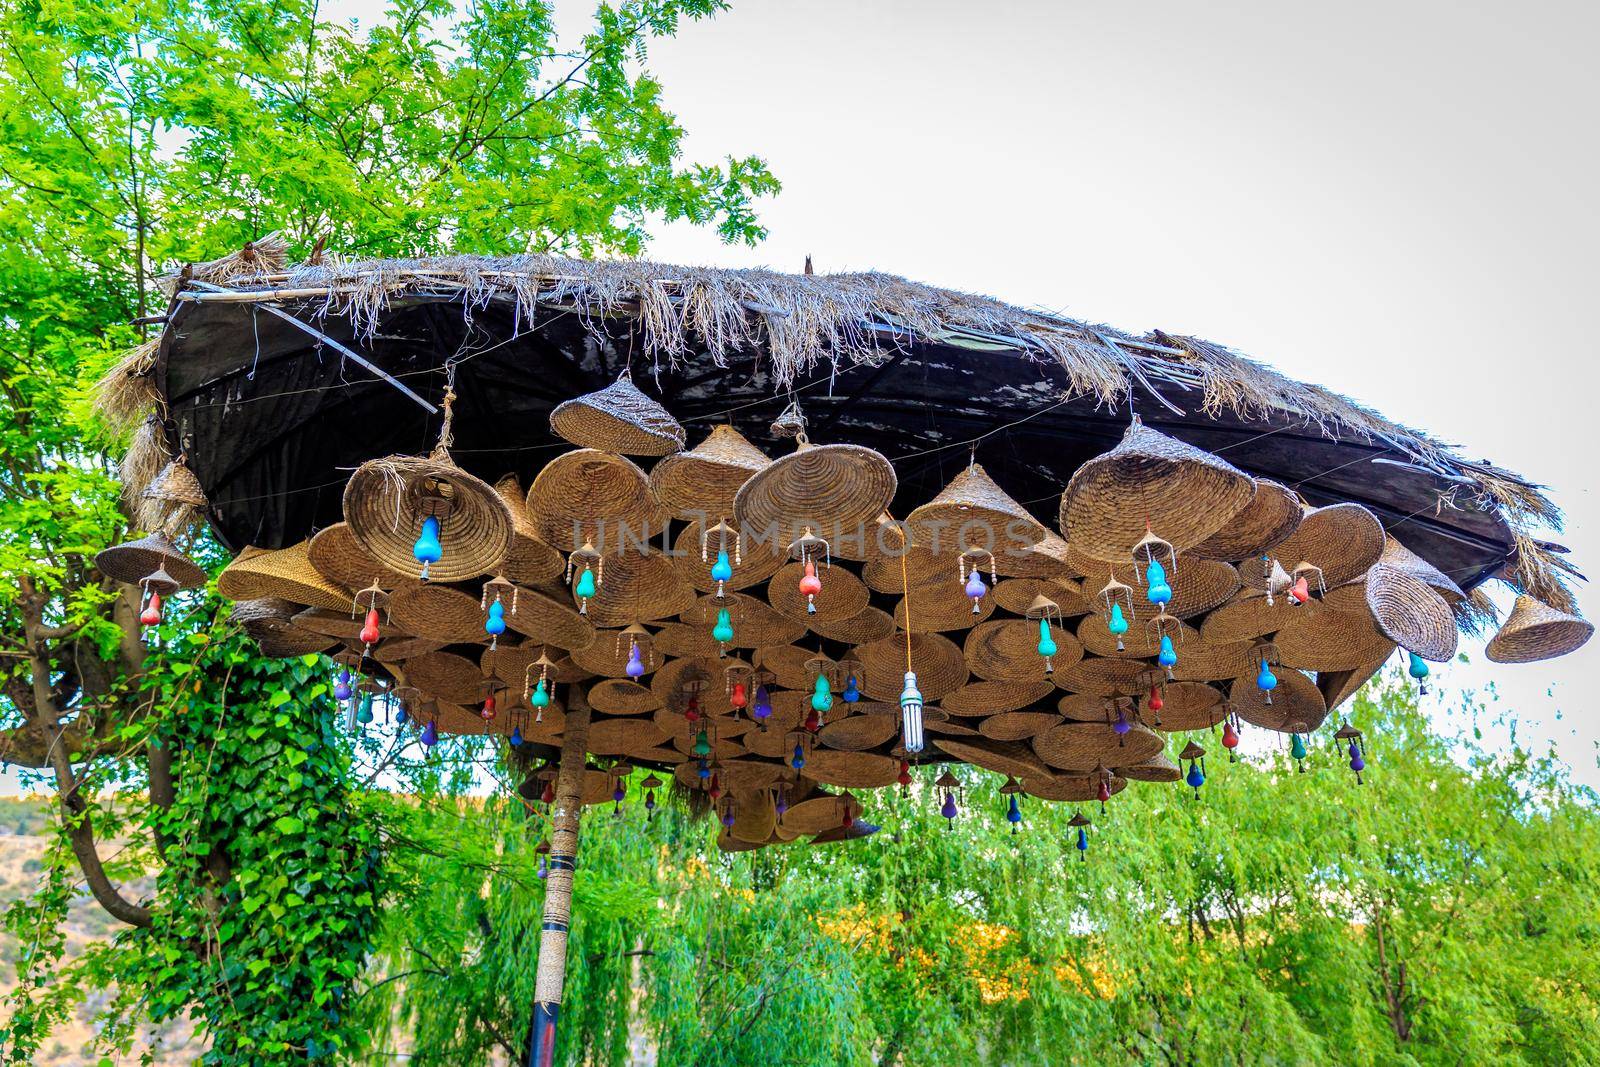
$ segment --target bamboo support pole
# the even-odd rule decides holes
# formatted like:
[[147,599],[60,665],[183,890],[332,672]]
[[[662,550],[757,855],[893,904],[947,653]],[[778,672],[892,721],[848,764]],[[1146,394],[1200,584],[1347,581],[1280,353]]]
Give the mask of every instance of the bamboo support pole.
[[534,1016],[526,1067],[548,1067],[552,1064],[564,984],[571,902],[585,774],[585,753],[591,713],[586,693],[575,685],[570,688],[556,785],[542,927],[536,968]]

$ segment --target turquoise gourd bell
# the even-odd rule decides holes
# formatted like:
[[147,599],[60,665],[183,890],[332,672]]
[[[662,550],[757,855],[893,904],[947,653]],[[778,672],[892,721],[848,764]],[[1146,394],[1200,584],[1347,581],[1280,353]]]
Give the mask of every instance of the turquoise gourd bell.
[[357,718],[358,722],[364,725],[374,722],[373,703],[373,696],[370,692],[364,694],[360,703]]
[[1040,634],[1036,649],[1039,655],[1045,659],[1046,674],[1053,673],[1053,665],[1052,658],[1058,651],[1058,646],[1053,636],[1048,618],[1040,618],[1039,622]]
[[1149,562],[1146,573],[1147,597],[1152,604],[1161,605],[1168,603],[1172,598],[1173,592],[1167,580],[1164,568],[1158,560],[1152,557]]
[[1111,611],[1107,626],[1108,632],[1117,637],[1117,651],[1124,651],[1122,636],[1128,632],[1129,624],[1123,613],[1120,603],[1112,603]]
[[1272,690],[1278,686],[1278,680],[1271,670],[1267,660],[1263,658],[1256,681],[1257,687],[1265,693],[1265,703],[1270,705],[1272,701]]
[[504,615],[504,606],[501,600],[497,599],[489,605],[484,628],[486,633],[492,638],[497,638],[505,632],[506,626]]
[[734,631],[729,610],[723,607],[718,613],[712,632],[713,638],[721,644],[726,644],[732,641],[734,637]]
[[1422,696],[1427,694],[1426,680],[1430,674],[1430,666],[1414,652],[1408,652],[1409,659],[1408,668],[1408,675],[1419,683],[1419,691]]
[[1163,633],[1160,640],[1157,662],[1162,666],[1169,669],[1177,664],[1177,657],[1171,636]]
[[831,708],[833,701],[830,684],[825,674],[819,674],[815,684],[811,700],[811,707],[819,713],[825,713]]
[[593,569],[586,566],[580,575],[574,591],[579,598],[590,599],[597,594],[597,585]]
[[422,581],[428,581],[430,565],[442,559],[443,549],[440,539],[440,525],[438,517],[430,515],[423,519],[420,534],[413,547],[414,558],[422,565],[420,577]]
[[1302,761],[1307,757],[1308,753],[1303,737],[1297,733],[1292,736],[1292,741],[1290,754],[1297,764],[1297,770],[1303,774],[1304,768]]
[[550,705],[551,698],[547,688],[547,684],[545,678],[540,678],[529,698],[529,705],[536,709],[541,709]]
[[711,578],[719,583],[719,594],[722,584],[732,579],[733,571],[729,556],[726,548],[720,548],[710,572]]

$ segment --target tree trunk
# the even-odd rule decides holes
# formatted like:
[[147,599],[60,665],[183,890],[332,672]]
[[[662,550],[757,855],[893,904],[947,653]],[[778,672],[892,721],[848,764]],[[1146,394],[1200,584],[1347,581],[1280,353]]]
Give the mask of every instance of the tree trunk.
[[535,1001],[527,1067],[549,1067],[553,1062],[558,1021],[563,992],[571,901],[585,773],[585,753],[591,712],[584,691],[573,685],[569,695],[555,795],[542,927],[535,981]]

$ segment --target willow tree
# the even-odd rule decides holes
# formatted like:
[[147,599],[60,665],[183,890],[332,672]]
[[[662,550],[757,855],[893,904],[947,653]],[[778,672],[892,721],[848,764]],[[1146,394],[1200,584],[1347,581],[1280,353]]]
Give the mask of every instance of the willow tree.
[[[13,925],[47,929],[79,880],[132,934],[76,971],[57,969],[58,941],[44,936],[24,964],[1,1041],[8,1062],[26,1062],[84,982],[123,978],[158,1019],[191,1010],[211,1032],[213,1062],[332,1056],[355,1039],[342,1008],[365,949],[364,918],[378,887],[377,837],[354,832],[346,748],[325,733],[327,710],[309,664],[268,665],[217,618],[214,598],[192,597],[153,658],[141,640],[130,595],[93,569],[93,552],[130,532],[110,462],[113,433],[92,418],[83,387],[162,318],[159,275],[275,231],[300,255],[548,251],[637,253],[657,219],[714,225],[726,240],[756,242],[763,234],[751,206],[778,186],[758,158],[687,164],[679,158],[683,133],[642,64],[646,42],[723,7],[715,0],[634,0],[598,8],[591,29],[570,49],[555,39],[550,4],[522,0],[399,0],[368,28],[320,19],[315,0],[147,3],[107,0],[89,5],[0,4],[0,563],[0,756],[56,791],[63,835],[31,907],[13,911]],[[148,814],[103,803],[107,788],[150,795]],[[339,872],[328,885],[280,877],[284,863]],[[329,922],[285,918],[338,898]],[[155,892],[140,899],[127,879],[155,868]],[[304,848],[291,858],[269,843],[273,834],[294,836]],[[130,842],[113,864],[103,843],[112,833]]]

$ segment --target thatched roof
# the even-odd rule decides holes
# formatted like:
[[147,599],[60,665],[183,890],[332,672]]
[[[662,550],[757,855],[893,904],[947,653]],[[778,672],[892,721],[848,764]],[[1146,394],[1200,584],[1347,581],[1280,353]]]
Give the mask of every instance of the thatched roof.
[[[1536,486],[1487,462],[1470,462],[1435,440],[1316,385],[1296,382],[1219,344],[1155,330],[1140,335],[881,274],[803,275],[526,255],[283,264],[281,244],[269,239],[225,259],[192,267],[169,280],[173,303],[162,336],[121,363],[103,382],[102,409],[130,428],[148,414],[123,473],[139,491],[167,457],[187,447],[213,504],[212,520],[228,541],[301,537],[328,506],[277,499],[310,488],[364,448],[425,448],[427,412],[340,353],[346,345],[426,396],[439,396],[439,369],[452,358],[479,373],[485,436],[463,449],[509,457],[550,447],[547,427],[534,431],[528,413],[549,408],[541,377],[554,371],[527,360],[559,356],[562,369],[603,383],[625,364],[685,421],[737,418],[763,424],[795,393],[842,439],[868,434],[901,442],[908,458],[941,452],[965,462],[967,438],[1024,420],[980,447],[1007,446],[1041,489],[1071,473],[1049,440],[1074,441],[1084,456],[1110,444],[1131,405],[1152,422],[1255,473],[1298,485],[1306,498],[1356,499],[1417,534],[1410,544],[1468,588],[1499,574],[1551,604],[1572,607],[1561,577],[1572,569],[1529,531],[1560,519]],[[349,420],[316,443],[292,436],[329,420]],[[301,327],[263,311],[268,305],[288,311]],[[936,425],[926,415],[931,404],[948,416]],[[348,454],[329,456],[353,436]]]

